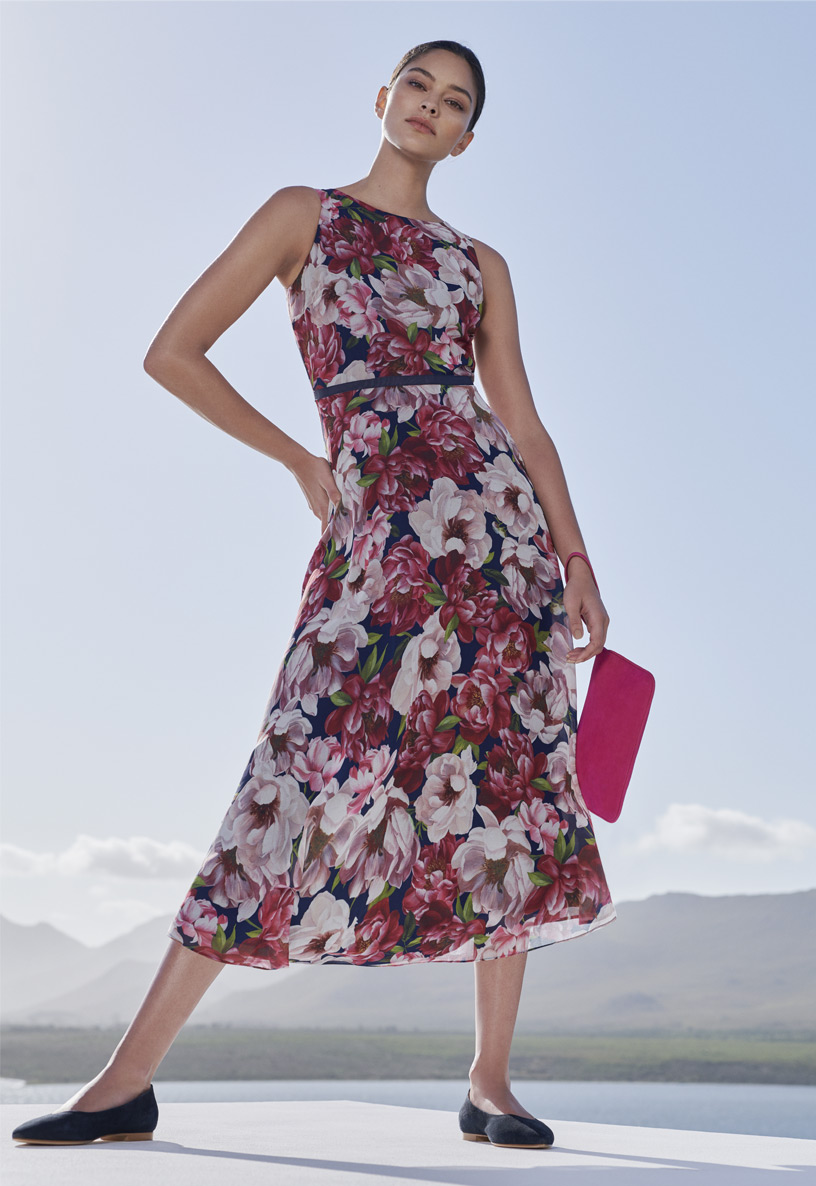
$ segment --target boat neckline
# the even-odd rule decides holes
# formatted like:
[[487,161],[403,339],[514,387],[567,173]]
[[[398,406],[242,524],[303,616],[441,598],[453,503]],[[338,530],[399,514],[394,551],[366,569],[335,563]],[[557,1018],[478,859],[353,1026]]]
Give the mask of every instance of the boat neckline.
[[453,229],[449,224],[441,220],[421,219],[416,218],[399,214],[379,208],[370,203],[355,197],[346,191],[335,187],[327,187],[327,192],[338,194],[377,213],[384,214],[389,217],[394,217],[409,222],[420,223],[424,225],[439,226],[443,226],[451,230]]

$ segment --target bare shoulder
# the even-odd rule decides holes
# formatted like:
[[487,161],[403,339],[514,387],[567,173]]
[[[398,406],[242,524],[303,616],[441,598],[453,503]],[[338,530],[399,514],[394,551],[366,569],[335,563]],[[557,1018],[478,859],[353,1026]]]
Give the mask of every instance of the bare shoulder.
[[483,273],[491,273],[496,274],[500,273],[509,274],[507,263],[503,256],[495,249],[473,237],[469,236],[470,240],[474,247],[478,258],[480,269]]
[[321,200],[317,188],[305,185],[288,185],[275,190],[252,217],[257,221],[260,234],[266,237],[270,248],[274,246],[279,263],[275,274],[284,288],[288,287],[295,279],[308,255],[317,230],[321,207]]

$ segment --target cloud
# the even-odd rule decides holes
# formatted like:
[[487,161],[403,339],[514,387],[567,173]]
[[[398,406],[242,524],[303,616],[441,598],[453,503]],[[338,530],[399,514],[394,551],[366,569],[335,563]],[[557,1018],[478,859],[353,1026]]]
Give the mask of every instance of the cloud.
[[69,847],[61,852],[36,852],[10,844],[0,844],[3,874],[20,876],[52,876],[56,873],[66,876],[106,874],[115,877],[137,879],[172,879],[189,876],[191,881],[201,864],[204,853],[181,841],[161,842],[145,836],[100,838],[80,833]]
[[807,849],[816,848],[816,829],[803,821],[771,815],[767,817],[752,815],[732,808],[713,808],[702,804],[686,803],[673,803],[657,818],[654,831],[638,838],[634,843],[635,851],[656,852],[663,851],[688,852],[740,861],[765,862],[781,859],[801,859]]

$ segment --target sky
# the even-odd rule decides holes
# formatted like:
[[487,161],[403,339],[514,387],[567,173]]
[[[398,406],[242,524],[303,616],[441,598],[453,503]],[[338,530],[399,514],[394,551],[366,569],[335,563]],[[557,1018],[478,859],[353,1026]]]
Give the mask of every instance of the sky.
[[[615,902],[678,890],[708,895],[790,892],[816,886],[812,669],[814,362],[814,158],[806,148],[814,99],[812,3],[392,3],[4,2],[3,16],[2,912],[20,924],[46,921],[93,946],[163,914],[169,925],[237,789],[291,630],[319,525],[290,471],[208,423],[143,372],[145,350],[172,307],[271,193],[288,184],[346,187],[365,177],[381,141],[374,98],[407,48],[437,36],[460,40],[478,53],[488,82],[485,107],[467,152],[437,165],[427,187],[430,209],[506,257],[516,294],[523,358],[541,419],[555,442],[610,621],[606,644],[655,673],[656,694],[622,814],[614,824],[595,818],[597,844]],[[208,353],[241,395],[314,453],[324,454],[320,421],[276,280]],[[582,704],[592,663],[576,668]]]

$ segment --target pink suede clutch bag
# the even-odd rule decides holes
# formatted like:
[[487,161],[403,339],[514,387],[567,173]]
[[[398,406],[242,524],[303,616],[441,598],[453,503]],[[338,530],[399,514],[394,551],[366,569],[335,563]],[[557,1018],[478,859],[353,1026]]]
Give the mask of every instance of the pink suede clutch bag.
[[579,790],[589,811],[611,822],[618,820],[645,727],[655,688],[655,679],[651,672],[612,650],[603,647],[594,658],[592,672],[576,733],[576,770]]

